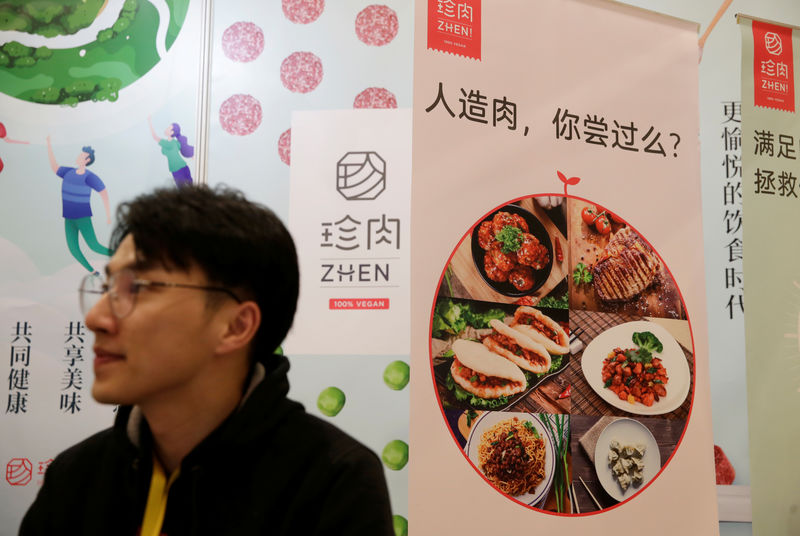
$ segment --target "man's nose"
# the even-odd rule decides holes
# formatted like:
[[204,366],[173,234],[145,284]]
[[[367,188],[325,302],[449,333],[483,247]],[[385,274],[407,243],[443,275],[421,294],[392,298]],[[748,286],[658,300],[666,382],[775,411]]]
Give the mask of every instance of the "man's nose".
[[85,324],[92,332],[113,332],[116,330],[117,320],[112,310],[111,303],[111,297],[109,292],[105,292],[95,304],[90,308],[85,317]]

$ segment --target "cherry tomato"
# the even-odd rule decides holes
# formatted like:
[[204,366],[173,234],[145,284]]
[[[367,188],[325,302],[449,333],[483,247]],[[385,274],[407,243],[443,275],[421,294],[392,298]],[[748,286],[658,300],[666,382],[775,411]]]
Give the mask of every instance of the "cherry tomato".
[[594,224],[597,218],[597,214],[594,209],[587,206],[582,209],[581,216],[583,220],[586,224],[590,226]]
[[595,226],[598,232],[602,234],[609,234],[611,230],[611,224],[609,220],[605,215],[600,215],[595,222]]

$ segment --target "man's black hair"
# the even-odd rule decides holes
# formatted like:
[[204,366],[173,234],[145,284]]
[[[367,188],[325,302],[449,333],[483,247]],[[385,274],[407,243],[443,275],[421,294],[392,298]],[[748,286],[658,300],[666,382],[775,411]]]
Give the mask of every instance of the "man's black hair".
[[125,236],[132,234],[137,254],[146,265],[161,265],[168,269],[188,270],[193,264],[202,269],[211,284],[231,288],[241,299],[253,299],[260,308],[262,316],[261,325],[254,340],[252,355],[257,359],[265,353],[271,353],[280,345],[291,326],[296,309],[299,285],[299,273],[295,245],[288,231],[279,218],[267,207],[247,200],[240,191],[225,186],[209,187],[199,185],[186,188],[159,189],[122,204],[117,208],[117,221],[111,237],[110,250],[115,251]]
[[82,152],[86,153],[88,155],[89,159],[86,164],[87,167],[91,165],[95,162],[95,150],[90,146],[86,146],[82,147]]

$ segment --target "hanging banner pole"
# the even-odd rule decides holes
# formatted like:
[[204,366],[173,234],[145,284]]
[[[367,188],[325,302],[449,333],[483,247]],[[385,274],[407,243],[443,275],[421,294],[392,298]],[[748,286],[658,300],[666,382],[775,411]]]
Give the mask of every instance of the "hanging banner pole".
[[208,184],[208,148],[210,113],[211,73],[212,65],[213,35],[213,20],[214,4],[213,0],[203,0],[201,18],[201,37],[199,61],[200,67],[198,85],[200,89],[197,110],[197,149],[196,153],[197,169],[197,183],[202,184]]

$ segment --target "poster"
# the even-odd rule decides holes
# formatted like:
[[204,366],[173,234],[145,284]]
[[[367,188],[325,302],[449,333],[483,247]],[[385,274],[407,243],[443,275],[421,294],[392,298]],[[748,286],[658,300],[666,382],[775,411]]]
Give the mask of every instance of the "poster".
[[209,126],[209,144],[215,148],[209,155],[209,183],[223,182],[234,185],[273,208],[284,221],[288,221],[292,148],[292,112],[299,111],[363,109],[393,109],[411,106],[411,54],[412,20],[410,3],[402,0],[326,2],[319,0],[288,0],[261,2],[250,0],[226,0],[214,2],[214,21]]
[[[514,525],[536,524],[538,530],[611,531],[640,518],[669,520],[648,529],[655,533],[718,533],[711,447],[706,316],[702,255],[688,237],[701,237],[698,145],[690,141],[697,131],[697,25],[617,4],[590,1],[529,3],[527,2],[416,2],[412,223],[412,368],[431,371],[412,378],[411,516],[418,531],[476,533],[494,530],[498,519]],[[466,503],[489,515],[458,516]],[[681,217],[662,218],[665,209]]]
[[[54,28],[24,23],[37,8],[13,1],[18,16],[9,16],[4,5],[0,49],[9,41],[19,42],[0,54],[0,101],[4,109],[0,177],[7,189],[0,202],[1,311],[6,352],[19,356],[5,361],[0,435],[13,438],[0,448],[8,479],[1,481],[0,534],[16,534],[18,523],[38,489],[49,460],[61,450],[113,422],[113,408],[98,405],[70,383],[71,343],[88,358],[82,373],[83,390],[91,384],[91,336],[82,324],[75,290],[86,269],[70,252],[64,236],[60,189],[48,162],[47,133],[59,163],[74,161],[87,143],[96,150],[97,162],[90,166],[107,186],[110,212],[122,201],[157,186],[172,187],[177,181],[151,130],[160,139],[174,121],[198,152],[184,160],[195,180],[202,174],[212,186],[222,182],[245,191],[248,197],[268,205],[288,222],[292,111],[304,109],[391,108],[411,105],[411,20],[409,3],[355,1],[338,4],[297,1],[269,2],[234,1],[214,2],[209,21],[205,17],[211,2],[180,0],[70,0],[37,12],[43,18],[51,9],[62,9]],[[381,455],[384,449],[401,454],[408,443],[408,391],[394,375],[390,388],[383,377],[387,370],[407,369],[407,354],[338,358],[308,355],[293,362],[290,397],[302,402],[310,412],[331,420]],[[407,469],[397,459],[386,471],[394,513],[407,517]],[[109,230],[103,198],[96,191],[90,200],[96,237],[101,245],[107,244]],[[349,400],[334,418],[322,413],[317,404],[320,393],[335,385]],[[87,16],[78,18],[87,25],[70,35],[60,19],[78,8]],[[32,86],[51,76],[60,83],[66,68],[86,79],[79,84]],[[102,269],[107,257],[78,242],[92,269]],[[199,105],[210,72],[210,109]],[[304,79],[301,59],[319,66]],[[52,73],[44,69],[67,56],[69,61]],[[208,155],[208,166],[201,166],[201,150]],[[105,79],[117,77],[120,83],[106,84]],[[210,40],[212,55],[202,54]],[[69,395],[60,409],[62,395]]]
[[796,248],[786,246],[785,239],[799,223],[797,214],[800,138],[797,91],[800,48],[800,32],[797,28],[740,15],[742,42],[742,147],[744,226],[746,297],[745,333],[747,365],[748,418],[750,437],[753,534],[796,534],[800,529],[799,494],[796,479],[800,466],[792,447],[800,438],[796,416],[800,407],[798,373],[800,330],[798,299],[800,284],[796,268],[798,259]]
[[[0,139],[0,177],[4,192],[0,199],[0,328],[5,357],[0,367],[3,380],[0,390],[0,465],[4,476],[0,483],[0,535],[16,535],[20,521],[38,491],[50,462],[60,451],[113,423],[114,407],[97,404],[88,392],[93,380],[93,336],[84,323],[78,305],[78,284],[87,273],[104,270],[112,216],[120,202],[158,186],[175,188],[176,181],[160,142],[180,130],[188,145],[196,146],[198,60],[196,53],[202,36],[198,5],[190,8],[188,0],[83,1],[60,1],[57,6],[22,2],[4,3],[0,45]],[[71,168],[81,168],[80,159],[94,178],[87,180],[88,196],[62,187]],[[186,174],[196,173],[195,157],[183,155]]]
[[[228,0],[215,2],[209,121],[209,184],[225,183],[242,190],[250,198],[269,206],[290,227],[293,220],[307,219],[314,236],[305,235],[296,241],[300,249],[320,249],[322,223],[334,223],[350,212],[344,211],[333,221],[316,220],[318,213],[303,201],[319,202],[324,192],[295,183],[296,168],[314,171],[319,156],[333,150],[337,138],[330,137],[298,154],[292,115],[298,113],[396,112],[411,105],[411,49],[413,24],[410,2],[401,0],[326,2],[319,0],[285,0],[277,1]],[[367,313],[396,316],[402,309],[402,299],[367,288],[370,297],[389,298],[388,309],[328,309],[330,297],[321,302],[327,316],[306,316],[305,301],[314,287],[303,282],[298,316],[284,348],[291,362],[289,398],[302,402],[308,412],[335,424],[382,456],[385,449],[399,453],[402,463],[384,464],[393,513],[404,524],[408,516],[408,458],[401,455],[408,446],[409,388],[401,381],[390,386],[384,380],[384,372],[399,369],[401,379],[408,375],[408,337],[408,317],[401,319],[390,337],[377,341],[378,332],[370,334],[347,332],[334,331],[343,321]],[[392,201],[388,190],[375,200],[349,201],[334,191],[331,202],[364,208],[373,205],[389,208],[368,214],[361,231],[366,233],[369,218],[402,219],[392,214],[407,209],[407,193]],[[349,149],[345,150],[322,170],[323,175],[304,178],[335,185],[337,163]],[[315,277],[318,292],[330,292],[319,286],[323,261],[307,268],[301,263],[301,277]],[[388,160],[388,189],[399,188],[397,169],[409,164]],[[326,401],[328,393],[336,393],[332,400],[344,400],[344,405],[320,410],[320,395]],[[408,251],[410,234],[401,228],[400,251]],[[403,276],[393,263],[389,275],[392,279]],[[356,134],[340,129],[337,136],[352,136]],[[405,145],[410,144],[410,133],[406,128]],[[358,344],[372,336],[372,345]],[[360,136],[376,136],[370,129]],[[358,299],[366,294],[348,294]],[[364,289],[336,289],[359,292]],[[401,293],[400,287],[387,290]],[[383,241],[379,247],[390,249]]]
[[296,242],[301,277],[300,294],[294,324],[282,347],[291,360],[291,396],[306,404],[306,409],[342,428],[382,457],[395,523],[406,524],[408,514],[409,410],[408,367],[410,279],[411,109],[371,109],[294,112],[292,122],[292,159],[288,227]]
[[410,269],[411,113],[406,110],[353,110],[318,112],[296,112],[292,121],[294,162],[291,171],[289,228],[297,244],[301,270],[301,289],[295,323],[284,345],[289,354],[363,355],[408,355]]
[[[750,500],[750,466],[747,421],[741,417],[747,412],[744,329],[745,300],[743,295],[742,198],[742,146],[740,81],[741,77],[741,32],[734,13],[750,13],[766,19],[777,20],[796,25],[800,24],[800,4],[791,0],[773,0],[769,2],[738,0],[729,6],[705,41],[700,64],[700,130],[703,216],[709,332],[709,356],[715,456],[719,460],[718,491],[720,520],[749,523],[721,523],[720,534],[741,535],[752,534]],[[723,2],[678,3],[660,0],[629,0],[627,3],[702,23],[701,33],[705,34]]]

